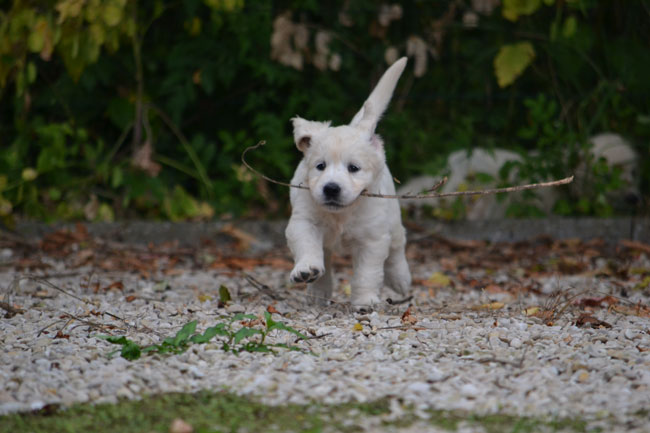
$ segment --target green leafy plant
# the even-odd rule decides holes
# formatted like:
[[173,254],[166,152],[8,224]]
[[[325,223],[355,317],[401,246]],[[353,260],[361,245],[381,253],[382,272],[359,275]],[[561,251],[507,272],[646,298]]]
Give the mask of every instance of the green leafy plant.
[[[197,322],[193,321],[186,324],[179,330],[175,336],[166,338],[159,344],[141,346],[123,336],[108,336],[100,335],[96,337],[121,346],[121,349],[109,353],[109,357],[120,351],[121,357],[131,361],[139,359],[142,355],[147,353],[174,354],[182,353],[188,349],[191,344],[206,344],[216,337],[220,337],[221,347],[224,351],[229,351],[235,354],[242,352],[264,352],[275,353],[275,349],[279,348],[294,351],[303,351],[300,347],[282,343],[269,343],[265,340],[272,331],[284,331],[295,335],[300,339],[307,339],[308,337],[291,327],[281,322],[273,320],[271,313],[265,312],[263,322],[256,315],[239,313],[216,325],[208,328],[202,333],[196,333]],[[237,330],[232,326],[239,322],[241,326]]]
[[[0,5],[0,221],[9,226],[16,217],[100,221],[129,218],[203,220],[219,216],[287,215],[287,190],[256,179],[241,166],[241,150],[263,139],[270,144],[250,161],[271,177],[288,179],[301,156],[292,142],[289,119],[294,115],[341,124],[350,121],[391,55],[409,55],[409,67],[378,130],[384,138],[390,171],[401,181],[421,173],[439,174],[449,152],[476,147],[518,149],[522,154],[540,149],[549,156],[557,146],[551,139],[588,146],[588,138],[601,131],[618,132],[639,148],[642,193],[650,192],[650,155],[641,144],[650,141],[650,79],[650,65],[647,2],[611,2],[595,0],[505,0],[501,2],[392,2],[401,11],[386,23],[381,3],[372,0],[319,2],[187,0],[182,2],[109,0],[27,0]],[[560,206],[558,212],[575,215],[603,215],[610,212],[590,198],[590,206]],[[553,168],[541,158],[527,162],[529,172],[541,179]],[[552,115],[541,115],[525,104],[539,94],[546,98],[545,109],[555,105]],[[283,58],[274,45],[284,37],[288,38]]]

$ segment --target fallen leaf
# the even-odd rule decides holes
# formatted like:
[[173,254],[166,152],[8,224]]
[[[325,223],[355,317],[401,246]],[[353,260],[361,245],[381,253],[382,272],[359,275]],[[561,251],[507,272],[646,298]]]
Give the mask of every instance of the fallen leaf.
[[440,288],[449,286],[451,282],[450,278],[441,272],[437,271],[432,274],[427,281],[428,285]]
[[607,328],[612,328],[612,325],[606,322],[600,320],[594,317],[589,314],[584,313],[579,316],[575,323],[576,326],[581,327],[587,326],[598,329],[602,327]]
[[621,314],[638,316],[644,318],[650,318],[650,306],[644,305],[638,303],[633,305],[615,305],[611,307],[611,310]]
[[120,291],[124,289],[124,285],[121,281],[117,281],[115,282],[114,282],[102,289],[101,290],[105,292],[106,292],[113,289],[117,290],[121,290]]
[[613,305],[618,303],[618,300],[612,296],[608,295],[600,298],[583,298],[576,301],[575,304],[580,306],[587,307],[602,307],[603,302],[609,306]]
[[534,306],[536,307],[529,307],[522,311],[523,314],[527,316],[532,316],[539,312],[540,311],[540,307]]
[[250,328],[252,328],[259,325],[264,325],[264,324],[261,319],[257,318],[258,319],[254,319],[247,321],[241,321],[240,324],[245,327]]
[[130,303],[131,302],[137,299],[137,296],[133,295],[129,295],[125,297],[125,301]]
[[488,293],[491,294],[506,293],[510,293],[506,290],[505,290],[500,286],[496,284],[487,284],[489,285],[485,286],[483,290]]
[[269,305],[266,310],[268,312],[272,314],[280,314],[280,313],[273,305]]
[[13,317],[17,314],[21,314],[25,311],[18,306],[19,305],[13,304],[14,305],[4,302],[0,302],[0,308],[1,308],[6,311],[4,318],[8,319]]
[[353,327],[353,330],[356,331],[362,331],[363,329],[363,325],[360,323],[355,323]]
[[625,247],[631,249],[641,251],[650,254],[650,245],[638,241],[626,240],[621,240],[619,243]]
[[497,310],[502,308],[506,305],[505,304],[501,302],[490,302],[492,303],[488,303],[473,307],[471,308],[474,310]]
[[209,301],[213,299],[212,296],[205,294],[202,294],[198,295],[198,300],[202,303]]
[[70,337],[70,335],[66,334],[64,334],[60,329],[55,336],[54,338],[59,339],[69,339]]
[[411,312],[412,307],[410,304],[409,306],[406,310],[402,315],[401,317],[401,321],[404,325],[408,325],[409,326],[414,324],[417,323],[417,319],[415,315]]

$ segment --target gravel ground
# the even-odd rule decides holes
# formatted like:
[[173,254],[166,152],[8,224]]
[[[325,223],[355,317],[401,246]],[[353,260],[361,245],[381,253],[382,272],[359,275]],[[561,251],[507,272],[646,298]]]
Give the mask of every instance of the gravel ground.
[[[37,409],[49,404],[69,405],[80,402],[113,402],[155,393],[225,388],[238,394],[250,395],[270,404],[317,402],[370,401],[385,397],[391,398],[391,418],[398,418],[412,407],[417,415],[426,419],[428,409],[462,410],[475,414],[505,413],[526,416],[583,418],[607,431],[650,431],[646,418],[650,405],[650,341],[647,279],[650,272],[648,253],[598,243],[541,241],[536,243],[493,245],[420,237],[408,247],[414,278],[414,299],[407,315],[408,304],[378,306],[373,313],[356,313],[347,305],[346,280],[349,275],[346,258],[337,259],[340,287],[330,307],[317,309],[306,303],[304,287],[287,287],[287,251],[281,248],[257,263],[237,254],[221,255],[231,247],[194,252],[191,258],[179,260],[172,254],[157,257],[149,268],[141,264],[112,270],[106,260],[117,261],[115,245],[110,253],[83,253],[106,245],[91,244],[91,249],[73,237],[60,242],[61,250],[54,251],[41,242],[37,251],[7,244],[0,251],[0,301],[23,309],[21,313],[0,318],[0,414]],[[243,352],[237,356],[222,350],[218,342],[192,346],[183,355],[151,355],[132,362],[106,354],[117,347],[94,337],[98,334],[124,335],[144,345],[175,334],[185,323],[197,319],[199,332],[221,320],[223,316],[245,311],[260,316],[270,304],[275,308],[273,317],[314,338],[296,343],[294,335],[278,331],[269,341],[293,344],[316,354],[281,350],[277,355]],[[229,289],[234,302],[220,308],[218,290],[222,284]],[[272,288],[274,299],[245,275]],[[224,267],[200,265],[204,262],[225,263]],[[234,233],[239,243],[245,236]]]

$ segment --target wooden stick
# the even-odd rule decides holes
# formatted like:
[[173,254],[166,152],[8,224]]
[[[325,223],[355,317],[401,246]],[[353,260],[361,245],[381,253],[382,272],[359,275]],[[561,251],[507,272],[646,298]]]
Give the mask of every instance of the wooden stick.
[[[442,193],[432,192],[443,186],[447,181],[446,177],[441,180],[422,194],[414,194],[392,195],[372,193],[364,191],[359,195],[376,198],[405,199],[419,199],[436,198],[456,196],[466,196],[483,195],[513,192],[564,185],[570,183],[574,180],[574,175],[563,179],[545,182],[515,186],[491,189],[466,191],[458,191]],[[245,159],[246,154],[251,150],[254,150],[267,143],[263,140],[254,145],[245,149],[241,156],[242,162],[251,172],[272,183],[293,188],[309,190],[309,187],[301,184],[297,185],[279,181],[272,179],[251,167]]]

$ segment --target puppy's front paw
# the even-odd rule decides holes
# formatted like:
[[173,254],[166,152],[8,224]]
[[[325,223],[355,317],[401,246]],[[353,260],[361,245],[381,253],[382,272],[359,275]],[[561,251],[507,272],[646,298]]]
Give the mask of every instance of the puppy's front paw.
[[353,296],[352,301],[352,305],[359,307],[370,307],[371,310],[373,305],[376,305],[382,303],[377,293],[371,292],[364,292],[362,293],[358,293]]
[[301,263],[296,264],[290,275],[291,281],[295,283],[311,283],[315,281],[323,275],[325,270],[323,266],[300,262]]

